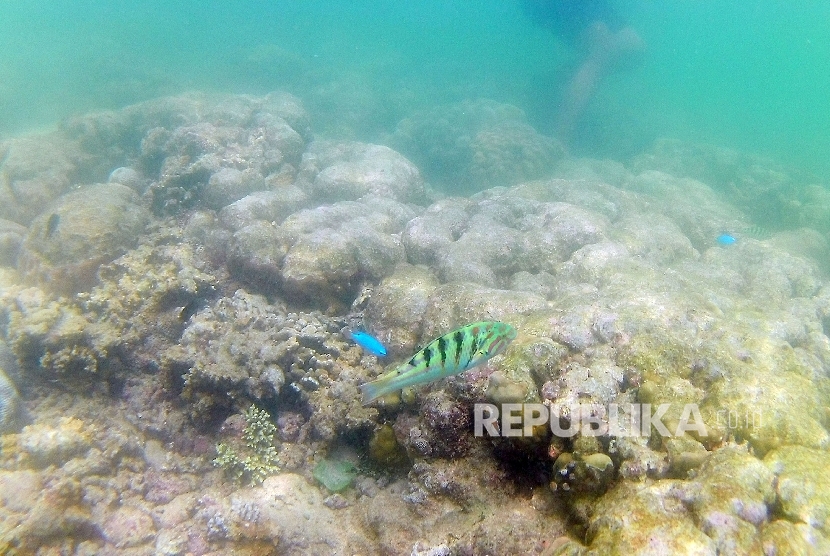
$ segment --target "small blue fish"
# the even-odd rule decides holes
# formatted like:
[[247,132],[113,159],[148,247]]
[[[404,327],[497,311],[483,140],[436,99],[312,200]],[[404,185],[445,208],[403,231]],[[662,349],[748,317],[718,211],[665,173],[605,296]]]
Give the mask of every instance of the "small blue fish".
[[357,344],[366,351],[376,356],[381,357],[387,355],[387,351],[384,345],[377,339],[365,331],[348,331],[348,336]]
[[732,234],[727,233],[723,233],[716,238],[717,243],[723,246],[727,246],[735,244],[737,240]]

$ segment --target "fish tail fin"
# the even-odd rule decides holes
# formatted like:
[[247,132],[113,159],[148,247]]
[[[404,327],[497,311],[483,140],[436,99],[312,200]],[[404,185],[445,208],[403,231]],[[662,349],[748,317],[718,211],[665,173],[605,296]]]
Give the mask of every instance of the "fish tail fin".
[[386,394],[385,387],[385,382],[382,378],[374,381],[363,384],[359,386],[362,396],[362,405],[367,405],[376,399]]

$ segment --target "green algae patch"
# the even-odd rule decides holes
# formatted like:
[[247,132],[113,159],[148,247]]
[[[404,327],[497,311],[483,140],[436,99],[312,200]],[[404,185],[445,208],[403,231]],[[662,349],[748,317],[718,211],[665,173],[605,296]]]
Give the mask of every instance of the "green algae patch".
[[617,363],[641,375],[641,384],[637,393],[637,401],[653,405],[671,404],[661,420],[671,432],[675,431],[687,404],[698,404],[706,435],[692,429],[686,432],[710,450],[727,440],[748,441],[759,457],[780,446],[793,444],[817,448],[830,445],[830,436],[826,429],[827,415],[823,408],[829,405],[827,378],[816,377],[813,369],[786,343],[770,340],[757,340],[747,330],[738,352],[725,338],[717,343],[694,346],[683,345],[665,333],[651,332],[635,338],[619,352]]
[[[707,439],[710,430],[714,430],[714,422],[711,418],[708,423],[703,419],[706,436],[692,427],[699,424],[687,411],[689,404],[700,405],[705,398],[705,392],[687,379],[673,376],[667,376],[660,381],[646,380],[638,390],[637,398],[640,403],[650,404],[655,408],[662,404],[669,404],[668,408],[663,412],[660,420],[671,433],[675,434],[681,424],[688,424],[687,432],[696,439],[702,442],[706,442],[713,439]],[[719,442],[722,435],[716,435],[713,442]],[[652,434],[657,435],[658,431],[653,429]]]
[[830,436],[821,423],[825,416],[822,408],[828,403],[814,382],[795,372],[782,372],[757,365],[742,365],[733,369],[729,379],[719,381],[712,386],[701,412],[707,424],[714,421],[723,429],[738,440],[748,440],[758,456],[762,456],[771,450],[786,445],[799,445],[814,448],[821,448],[830,444]]
[[815,528],[821,529],[826,536],[830,531],[830,476],[827,471],[830,467],[830,453],[824,450],[816,450],[801,446],[784,446],[769,453],[764,459],[764,463],[777,476],[776,491],[782,514],[792,521],[805,523]]
[[683,481],[662,480],[653,482],[622,482],[602,497],[594,507],[595,511],[590,518],[587,537],[591,554],[602,554],[612,556],[651,553],[682,555],[710,555],[716,553],[714,541],[696,526],[685,504],[673,493],[683,486]]
[[660,336],[655,333],[650,333],[634,337],[629,344],[622,349],[618,357],[618,362],[620,366],[636,369],[641,375],[644,381],[652,381],[661,382],[667,378],[672,377],[688,378],[692,372],[695,354],[691,347],[679,340]]
[[312,472],[313,477],[327,488],[330,492],[340,492],[351,486],[355,476],[355,467],[351,462],[340,460],[336,460],[322,459],[314,468]]
[[673,475],[677,477],[682,478],[686,476],[690,470],[700,467],[709,457],[712,453],[707,450],[703,444],[690,436],[685,434],[680,436],[676,436],[669,438],[664,441],[664,446],[666,450],[670,469]]
[[765,465],[751,454],[746,445],[729,444],[714,452],[699,469],[693,487],[687,491],[692,494],[686,498],[694,514],[697,526],[716,542],[718,553],[757,554],[762,553],[757,527],[768,520],[769,510],[775,500],[774,483],[775,477]]
[[[572,504],[572,508],[586,516],[588,553],[613,555],[649,553],[670,554],[764,554],[759,529],[770,520],[770,508],[775,506],[775,476],[765,463],[753,456],[748,445],[727,444],[698,463],[693,478],[686,480],[671,479],[617,482],[603,495],[592,502],[587,512],[580,512],[578,506]],[[563,453],[554,465],[554,474],[566,470],[569,477],[578,475],[577,457]],[[607,460],[599,454],[579,457],[584,463],[592,459],[589,469],[610,468]],[[702,446],[690,437],[677,447],[683,453],[703,454]]]
[[830,540],[815,529],[804,523],[794,523],[781,519],[762,526],[762,542],[765,554],[797,555],[826,554],[830,553]]

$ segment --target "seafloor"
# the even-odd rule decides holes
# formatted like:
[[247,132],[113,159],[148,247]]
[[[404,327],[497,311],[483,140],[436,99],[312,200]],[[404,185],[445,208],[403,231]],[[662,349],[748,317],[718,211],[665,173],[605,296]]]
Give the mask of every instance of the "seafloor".
[[[725,149],[663,140],[629,163],[572,158],[556,141],[534,132],[517,109],[490,101],[473,101],[413,114],[381,145],[317,139],[300,99],[276,92],[265,97],[184,95],[70,119],[51,132],[17,137],[0,144],[0,552],[6,554],[414,554],[781,555],[830,553],[830,384],[829,189],[768,160]],[[473,435],[473,407],[476,403],[541,402],[556,408],[593,403],[602,423],[611,404],[669,404],[662,421],[674,432],[686,404],[696,404],[706,429],[675,436],[606,434],[559,438],[541,425],[527,438],[480,438]],[[477,320],[505,320],[520,331],[506,353],[478,369],[421,387],[385,404],[362,407],[358,387],[436,336]],[[390,354],[379,361],[344,336],[347,327],[364,327],[387,344]],[[565,411],[559,424],[572,423],[578,414]]]

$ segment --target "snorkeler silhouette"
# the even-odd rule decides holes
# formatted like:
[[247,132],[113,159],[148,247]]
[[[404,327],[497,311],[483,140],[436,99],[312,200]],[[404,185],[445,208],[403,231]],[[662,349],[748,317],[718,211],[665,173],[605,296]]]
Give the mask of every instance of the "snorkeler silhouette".
[[633,28],[627,25],[608,0],[523,0],[527,11],[533,20],[550,29],[566,41],[582,51],[580,64],[564,87],[555,123],[554,131],[559,139],[567,143],[575,126],[602,79],[616,67],[617,63],[628,59],[645,48],[645,43]]

